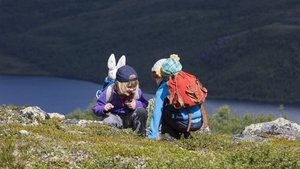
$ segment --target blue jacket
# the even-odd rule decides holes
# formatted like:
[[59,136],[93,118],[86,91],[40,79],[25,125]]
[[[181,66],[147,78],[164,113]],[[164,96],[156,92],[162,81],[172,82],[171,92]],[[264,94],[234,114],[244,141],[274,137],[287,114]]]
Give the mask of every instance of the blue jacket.
[[[150,131],[148,137],[150,139],[156,139],[158,135],[158,132],[163,110],[164,102],[168,94],[168,87],[165,81],[163,81],[159,86],[157,90],[154,98],[155,100],[153,112],[152,117],[150,124]],[[197,123],[202,122],[202,114],[198,105],[195,106],[190,108],[191,113],[192,117],[192,126],[193,124],[193,123]],[[182,117],[182,121],[187,124],[188,122],[188,112],[184,109],[179,109],[180,113]]]
[[[123,114],[131,112],[132,110],[125,106],[124,103],[125,100],[122,100],[116,92],[117,91],[111,90],[112,94],[111,101],[108,101],[115,106],[115,107],[108,112],[119,114]],[[101,94],[97,100],[97,101],[96,105],[92,109],[95,114],[99,116],[101,116],[105,114],[104,109],[104,107],[106,103],[106,95],[107,89],[105,89]],[[137,100],[136,101],[136,108],[145,108],[148,106],[148,102],[144,97],[143,93],[139,88],[138,91],[139,96]]]

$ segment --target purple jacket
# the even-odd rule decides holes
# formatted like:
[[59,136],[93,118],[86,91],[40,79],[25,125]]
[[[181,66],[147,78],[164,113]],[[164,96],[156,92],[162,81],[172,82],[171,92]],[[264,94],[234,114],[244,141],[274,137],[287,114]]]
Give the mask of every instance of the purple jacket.
[[[122,114],[131,112],[132,110],[128,108],[124,105],[124,103],[117,93],[113,90],[112,90],[113,92],[112,97],[110,103],[114,105],[114,108],[109,111],[109,112],[118,114]],[[92,109],[94,113],[98,116],[100,116],[104,115],[104,107],[106,103],[106,94],[107,90],[108,89],[104,90],[97,100],[97,101],[96,105]],[[136,100],[136,108],[146,108],[148,105],[148,101],[144,98],[143,93],[140,89],[138,89],[139,99]]]

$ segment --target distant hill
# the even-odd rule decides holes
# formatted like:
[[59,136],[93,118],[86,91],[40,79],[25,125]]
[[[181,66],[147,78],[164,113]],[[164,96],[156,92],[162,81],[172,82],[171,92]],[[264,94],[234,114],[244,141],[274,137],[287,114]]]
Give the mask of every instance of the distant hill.
[[175,1],[155,0],[147,2],[135,0],[130,1],[62,0],[0,0],[0,74],[23,74],[55,76],[87,80],[101,83],[107,72],[106,61],[110,54],[114,52],[117,57],[126,54],[128,64],[136,68],[140,78],[142,88],[146,91],[153,92],[156,87],[150,76],[150,68],[156,60],[163,57],[167,57],[172,53],[178,53],[181,57],[181,61],[185,70],[197,75],[208,88],[210,98],[246,99],[250,100],[273,101],[284,103],[300,103],[300,0],[278,1],[267,0],[263,1],[213,0],[208,1],[200,0]]

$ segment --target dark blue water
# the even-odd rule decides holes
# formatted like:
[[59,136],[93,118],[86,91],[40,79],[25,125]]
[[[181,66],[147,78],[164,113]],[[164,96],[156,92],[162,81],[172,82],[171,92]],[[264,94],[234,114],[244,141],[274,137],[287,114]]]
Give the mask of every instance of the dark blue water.
[[[6,76],[0,75],[0,105],[6,104],[7,105],[11,104],[16,105],[25,105],[38,106],[47,112],[56,112],[66,114],[73,111],[78,108],[83,110],[90,106],[91,102],[95,99],[95,92],[100,88],[99,84],[83,81],[51,77],[13,76]],[[280,114],[279,104],[275,104],[256,102],[252,102],[228,100],[215,100],[209,99],[204,103],[208,114],[210,115],[217,111],[219,107],[226,104],[230,106],[232,112],[238,114],[243,114],[249,112],[255,115],[262,114],[273,114],[279,118]],[[300,105],[294,105],[284,104],[284,112],[289,119],[300,123]],[[151,98],[152,95],[146,95],[147,98]]]
[[47,112],[57,112],[61,113],[66,114],[78,108],[82,109],[86,109],[93,100],[95,96],[95,91],[101,86],[96,84],[84,81],[65,79],[61,78],[49,77],[38,77],[10,76],[0,76],[0,105],[4,104],[9,105],[9,104],[18,105],[35,105],[39,107]]

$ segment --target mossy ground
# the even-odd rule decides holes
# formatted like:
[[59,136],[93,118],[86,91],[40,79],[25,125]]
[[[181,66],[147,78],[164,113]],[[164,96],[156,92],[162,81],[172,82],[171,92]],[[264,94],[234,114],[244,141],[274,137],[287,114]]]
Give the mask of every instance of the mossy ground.
[[[129,129],[119,130],[102,125],[88,125],[84,126],[68,125],[62,123],[56,119],[40,121],[39,125],[22,125],[18,122],[6,124],[0,124],[0,167],[5,168],[252,168],[300,168],[300,141],[291,141],[274,138],[267,142],[260,143],[250,142],[244,142],[236,143],[232,141],[232,134],[222,134],[218,132],[207,135],[200,133],[193,133],[193,138],[180,140],[171,142],[165,141],[152,141],[136,135]],[[0,112],[1,116],[8,109],[1,107]],[[26,135],[20,134],[20,130],[25,130],[30,133]]]

